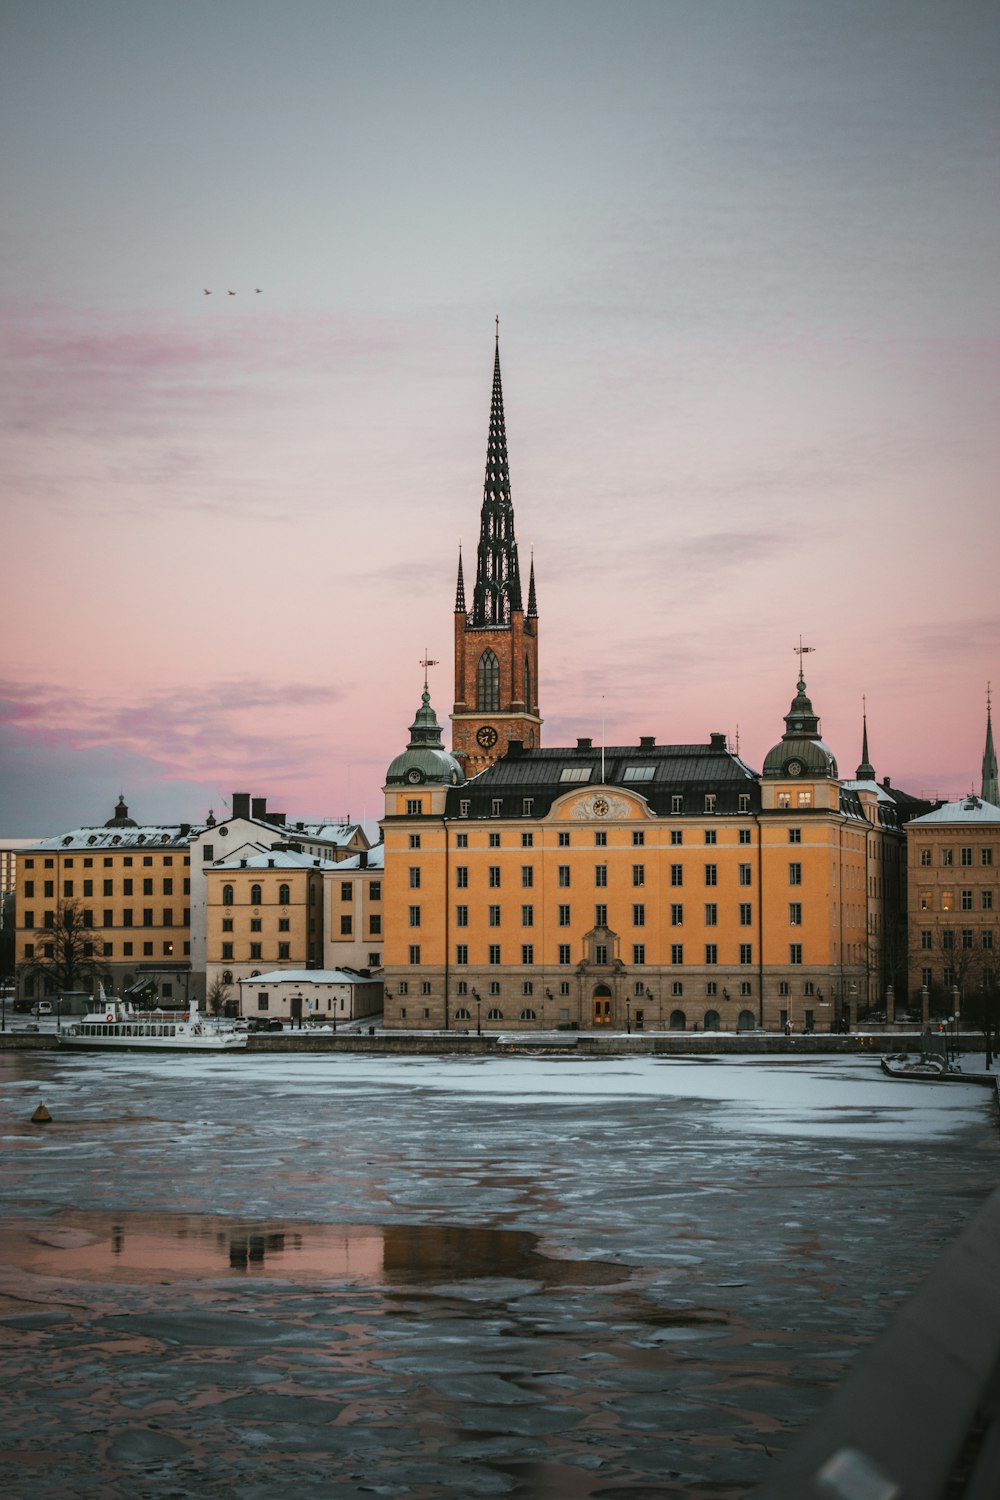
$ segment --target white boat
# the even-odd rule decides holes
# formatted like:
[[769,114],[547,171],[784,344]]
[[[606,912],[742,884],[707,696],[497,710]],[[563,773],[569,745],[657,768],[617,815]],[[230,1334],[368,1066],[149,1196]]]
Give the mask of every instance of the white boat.
[[241,1050],[247,1047],[248,1035],[220,1028],[214,1021],[201,1016],[196,1003],[187,1011],[137,1010],[129,1003],[114,999],[106,999],[101,989],[92,1011],[59,1033],[60,1045],[97,1050],[212,1052]]

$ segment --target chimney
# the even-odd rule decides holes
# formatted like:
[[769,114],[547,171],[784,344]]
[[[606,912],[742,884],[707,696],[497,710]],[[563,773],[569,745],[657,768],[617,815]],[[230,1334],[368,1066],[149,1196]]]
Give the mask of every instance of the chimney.
[[272,858],[268,858],[268,868],[275,868],[275,860]]
[[710,734],[710,748],[714,750],[726,750],[726,735],[721,732],[714,732]]
[[639,747],[643,750],[649,750],[655,748],[655,736],[640,736]]
[[265,820],[267,816],[266,803],[266,798],[252,798],[252,818],[259,820]]
[[589,751],[593,749],[592,738],[588,737],[578,737],[577,744],[577,751]]
[[284,826],[286,819],[286,814],[283,812],[270,812],[268,815],[268,821],[275,825]]
[[363,869],[368,867],[368,850],[361,850],[359,858],[359,868]]
[[182,823],[180,826],[180,836],[183,838],[189,837],[191,830],[191,823]]
[[238,793],[234,792],[232,799],[232,814],[233,818],[250,818],[250,794]]
[[247,858],[241,858],[240,863],[240,868],[247,868],[248,863]]
[[512,739],[508,741],[507,751],[508,755],[515,758],[523,755],[524,751],[524,743],[522,739]]

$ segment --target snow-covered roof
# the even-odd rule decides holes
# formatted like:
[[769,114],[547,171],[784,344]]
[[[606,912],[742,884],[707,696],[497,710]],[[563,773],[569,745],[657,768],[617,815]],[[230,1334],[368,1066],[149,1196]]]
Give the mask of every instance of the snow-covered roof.
[[908,826],[935,824],[991,824],[1000,823],[1000,808],[972,794],[962,799],[947,803],[931,812],[911,820]]
[[886,804],[895,805],[895,799],[876,780],[849,780],[842,783],[844,788],[850,790],[860,790],[870,792],[876,795],[878,801]]
[[236,852],[231,858],[214,861],[210,868],[219,871],[225,870],[302,869],[336,870],[342,868],[344,862],[340,863],[303,851],[261,849],[257,854],[247,854]]
[[384,844],[378,843],[367,850],[364,859],[360,854],[350,857],[336,864],[335,869],[339,872],[348,872],[363,869],[379,871],[384,870]]
[[355,984],[381,984],[382,980],[364,976],[354,971],[337,969],[319,969],[303,970],[289,969],[274,971],[248,979],[240,980],[243,985],[257,987],[267,986],[272,987],[280,984],[307,985]]
[[43,841],[31,847],[40,851],[57,852],[80,849],[105,849],[131,847],[187,848],[191,839],[202,831],[201,826],[183,825],[148,825],[150,826],[84,827]]

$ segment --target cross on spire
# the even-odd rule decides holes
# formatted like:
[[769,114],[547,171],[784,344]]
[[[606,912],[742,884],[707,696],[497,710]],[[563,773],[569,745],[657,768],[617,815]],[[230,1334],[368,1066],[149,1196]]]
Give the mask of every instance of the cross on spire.
[[418,663],[424,668],[424,685],[425,691],[428,687],[428,669],[433,666],[438,665],[440,661],[429,658],[429,652],[425,646],[425,657]]

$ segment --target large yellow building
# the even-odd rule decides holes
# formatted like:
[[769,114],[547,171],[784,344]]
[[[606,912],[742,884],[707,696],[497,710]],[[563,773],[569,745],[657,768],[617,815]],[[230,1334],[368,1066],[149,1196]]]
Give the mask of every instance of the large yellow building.
[[56,994],[59,986],[47,966],[55,942],[46,935],[58,925],[68,906],[78,913],[83,929],[82,958],[92,965],[110,995],[150,981],[164,1000],[181,1002],[188,994],[190,962],[190,825],[137,826],[121,797],[113,815],[103,827],[83,827],[17,852],[16,958],[19,999],[35,999]]
[[600,746],[585,738],[566,748],[541,747],[537,653],[538,617],[533,571],[526,617],[522,611],[497,357],[474,599],[467,617],[460,570],[455,647],[454,752],[446,752],[427,686],[405,750],[390,765],[385,784],[385,1019],[388,1027],[549,1027],[736,1030],[764,1025],[830,1029],[847,1024],[882,998],[882,936],[902,911],[905,864],[895,805],[879,789],[865,752],[856,781],[841,781],[800,675],[781,741],[769,752],[759,776],[714,732],[704,744]]

